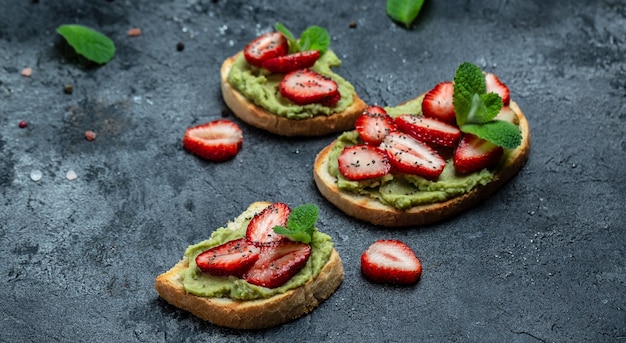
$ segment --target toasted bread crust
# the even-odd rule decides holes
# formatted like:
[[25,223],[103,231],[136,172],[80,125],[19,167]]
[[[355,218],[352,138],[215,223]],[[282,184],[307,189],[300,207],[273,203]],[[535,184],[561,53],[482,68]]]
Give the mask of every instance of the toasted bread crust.
[[509,152],[505,160],[498,168],[491,182],[484,186],[477,186],[469,192],[442,202],[412,207],[406,210],[400,210],[368,197],[342,191],[337,186],[336,178],[330,175],[328,171],[328,158],[335,141],[328,145],[317,155],[314,166],[314,180],[321,194],[328,200],[348,215],[376,225],[391,227],[401,227],[427,225],[449,218],[462,212],[488,197],[501,187],[517,173],[527,161],[530,150],[530,133],[528,121],[516,103],[512,100],[509,107],[514,110],[518,116],[520,129],[522,133],[522,142],[517,148]]
[[[268,328],[297,318],[310,312],[335,291],[343,280],[343,267],[339,254],[333,249],[331,256],[318,275],[301,286],[281,294],[264,299],[241,301],[224,298],[213,298],[201,297],[185,292],[179,272],[188,267],[188,261],[184,258],[168,271],[158,276],[155,281],[155,288],[159,295],[169,303],[179,308],[190,312],[196,316],[217,325],[237,329],[255,329]],[[270,203],[255,203],[250,206],[259,208],[258,204],[267,204],[263,208]],[[243,213],[237,220],[242,220]],[[246,211],[249,217],[250,212]]]
[[344,111],[330,115],[321,115],[306,119],[297,120],[291,119],[273,114],[251,102],[237,90],[228,82],[228,75],[233,64],[241,52],[223,61],[221,69],[221,81],[222,95],[225,102],[228,106],[238,118],[251,125],[278,135],[289,136],[320,136],[335,132],[345,131],[352,127],[356,119],[367,106],[364,102],[355,92],[353,103],[347,108]]

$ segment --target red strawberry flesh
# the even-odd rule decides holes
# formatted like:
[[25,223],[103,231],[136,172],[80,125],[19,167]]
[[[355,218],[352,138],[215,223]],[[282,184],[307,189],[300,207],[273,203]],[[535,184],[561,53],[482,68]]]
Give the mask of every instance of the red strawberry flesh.
[[195,259],[196,264],[200,270],[211,275],[222,276],[235,276],[239,277],[251,267],[259,258],[260,249],[249,242],[244,238],[233,240],[212,248],[201,253]]
[[457,144],[461,136],[461,131],[456,127],[436,119],[415,115],[402,115],[395,118],[395,122],[398,128],[402,131],[409,134],[415,138],[426,143],[439,145],[447,147],[455,147]]
[[272,58],[264,61],[261,66],[273,73],[286,73],[300,69],[312,67],[318,59],[320,55],[319,51],[315,50],[309,50]]
[[340,96],[337,83],[330,78],[315,72],[308,69],[299,69],[285,75],[279,86],[280,94],[298,105],[305,105],[315,103],[319,103],[329,107],[335,106],[340,99]]
[[454,111],[453,99],[454,87],[452,82],[446,81],[438,84],[425,94],[422,103],[422,111],[424,116],[434,118],[453,125],[456,121],[456,115]]
[[384,139],[380,146],[381,149],[387,152],[392,166],[392,170],[402,173],[418,175],[428,179],[436,179],[442,172],[446,163],[434,150],[424,143],[419,141],[407,134],[400,132],[393,132]]
[[273,232],[273,228],[276,226],[285,226],[291,210],[285,203],[274,203],[269,206],[253,217],[248,226],[246,232],[246,238],[253,244],[257,246],[265,246],[275,244],[285,238],[283,235]]
[[421,263],[411,248],[403,242],[396,240],[378,240],[369,247],[361,256],[361,270],[364,276],[371,281],[381,283],[386,283],[407,285],[415,283],[420,278],[422,270]]
[[502,98],[503,106],[509,106],[510,102],[510,92],[508,87],[503,83],[500,80],[495,74],[491,73],[485,73],[486,90],[487,94],[493,92],[497,94]]
[[247,62],[252,65],[259,67],[262,67],[263,62],[269,59],[286,55],[289,50],[288,40],[284,36],[282,33],[276,32],[268,32],[259,36],[246,45],[243,50],[244,56]]
[[464,134],[464,135],[455,151],[453,161],[455,169],[461,173],[469,173],[481,170],[485,168],[492,168],[499,162],[503,154],[503,148],[496,145],[471,134]]
[[220,119],[208,123],[189,128],[186,132],[183,138],[183,144],[184,148],[193,154],[209,161],[219,162],[231,159],[237,154],[241,147],[243,142],[243,133],[236,123],[225,119]]
[[241,278],[252,284],[269,288],[275,288],[281,286],[295,275],[306,265],[311,253],[311,246],[307,244],[288,240],[284,240],[272,246],[265,246],[261,247],[260,257],[255,263]]
[[377,146],[381,143],[385,136],[392,132],[396,131],[396,125],[392,117],[391,118],[381,106],[370,106],[355,120],[355,127],[360,136],[361,140],[366,144]]
[[350,180],[358,180],[369,179],[383,176],[389,173],[391,165],[385,152],[376,147],[365,145],[356,145],[344,148],[338,159],[338,166],[340,173]]

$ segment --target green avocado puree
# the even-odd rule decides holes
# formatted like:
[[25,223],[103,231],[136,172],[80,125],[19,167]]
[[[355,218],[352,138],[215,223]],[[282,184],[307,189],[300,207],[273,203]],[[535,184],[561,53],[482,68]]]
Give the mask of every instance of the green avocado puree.
[[254,285],[236,277],[214,276],[200,271],[195,263],[196,256],[204,251],[228,241],[240,238],[245,236],[248,220],[243,223],[241,227],[235,229],[227,228],[220,228],[213,232],[210,238],[197,244],[189,246],[186,250],[185,255],[189,263],[189,267],[180,272],[186,292],[199,296],[219,298],[224,297],[239,300],[249,300],[267,298],[301,286],[309,280],[317,276],[330,257],[333,247],[333,243],[330,236],[315,230],[311,243],[311,255],[304,268],[282,286],[275,288],[267,288]]
[[273,114],[297,120],[311,118],[318,115],[330,115],[344,110],[352,104],[355,92],[354,87],[346,80],[332,71],[331,67],[341,66],[341,61],[332,50],[327,50],[310,69],[316,72],[331,78],[337,83],[341,98],[335,107],[327,107],[319,104],[297,105],[281,95],[278,88],[280,82],[285,74],[271,73],[264,69],[249,65],[242,54],[238,56],[232,66],[228,76],[228,82],[249,100]]
[[[348,131],[339,136],[329,156],[329,173],[337,178],[338,187],[342,190],[374,198],[383,203],[401,210],[407,209],[414,206],[440,202],[468,192],[476,186],[488,184],[492,180],[494,173],[486,169],[469,174],[461,175],[456,173],[451,159],[447,160],[446,166],[437,180],[429,180],[415,175],[401,174],[388,174],[380,178],[357,181],[346,179],[338,170],[337,160],[344,147],[361,143],[357,131]],[[393,117],[403,114],[422,114],[421,108],[422,96],[396,107],[386,108],[387,113]]]

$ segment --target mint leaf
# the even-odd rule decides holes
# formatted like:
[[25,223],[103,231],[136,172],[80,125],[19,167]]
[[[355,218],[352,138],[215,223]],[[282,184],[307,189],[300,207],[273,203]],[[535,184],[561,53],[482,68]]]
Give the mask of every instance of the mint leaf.
[[509,122],[500,120],[494,120],[481,124],[465,124],[460,127],[461,131],[473,134],[496,145],[509,149],[515,148],[521,144],[522,135],[518,126]]
[[312,50],[319,50],[321,55],[327,50],[330,45],[331,39],[326,29],[318,26],[310,26],[302,33],[299,40],[294,36],[292,32],[280,23],[275,23],[275,29],[284,35],[288,40],[290,49],[290,53]]
[[114,57],[115,51],[115,46],[112,40],[103,34],[92,29],[81,25],[62,25],[57,28],[57,33],[64,37],[69,44],[74,48],[77,53],[94,62],[101,64],[107,63]]
[[417,16],[425,0],[387,0],[386,7],[386,11],[388,16],[395,21],[401,23],[405,25],[405,27],[409,28]]
[[287,29],[284,25],[278,22],[275,25],[275,29],[286,37],[288,41],[290,49],[289,49],[291,53],[301,51],[301,49],[299,44],[297,40],[291,31]]
[[322,54],[327,50],[330,44],[330,37],[328,33],[324,28],[317,26],[310,26],[303,32],[300,38],[300,42],[302,51],[314,50],[318,50]]
[[488,122],[498,115],[502,107],[502,99],[495,93],[482,94],[480,95],[475,93],[471,99],[471,103],[470,110],[464,123],[474,123],[479,124]]
[[309,234],[305,232],[301,231],[292,230],[288,228],[281,226],[275,226],[273,229],[275,233],[281,234],[287,236],[292,240],[304,243],[310,243],[312,238],[312,234]]
[[483,72],[480,68],[468,62],[463,62],[457,69],[454,78],[454,84],[453,103],[456,115],[457,115],[457,123],[461,125],[465,124],[471,111],[475,111],[478,105],[477,100],[474,95],[476,94],[479,96],[486,93],[486,84]]
[[453,103],[456,115],[457,123],[462,132],[473,134],[496,145],[509,149],[517,147],[521,142],[521,131],[517,126],[509,122],[494,119],[498,114],[502,107],[502,99],[497,93],[486,93],[486,85],[484,73],[479,67],[465,61],[457,68],[454,79],[454,84]]
[[280,226],[276,226],[272,229],[277,233],[282,234],[287,236],[293,240],[305,243],[310,243],[315,227],[319,212],[318,207],[312,204],[305,204],[292,209],[287,221],[286,227]]

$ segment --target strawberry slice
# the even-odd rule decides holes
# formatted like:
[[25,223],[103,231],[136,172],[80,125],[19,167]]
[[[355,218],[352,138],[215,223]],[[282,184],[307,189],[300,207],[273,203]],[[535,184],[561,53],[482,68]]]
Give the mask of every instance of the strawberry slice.
[[284,240],[275,245],[261,247],[261,253],[259,258],[256,262],[241,278],[252,284],[269,288],[273,288],[281,286],[301,270],[306,264],[311,254],[311,246],[308,244],[288,240]]
[[245,272],[259,259],[260,249],[249,242],[244,238],[233,240],[212,248],[201,253],[195,259],[196,264],[200,270],[211,275],[224,276],[235,276],[240,277]]
[[457,144],[461,136],[461,131],[456,127],[450,124],[445,123],[439,120],[418,115],[410,115],[406,114],[395,118],[395,122],[398,128],[402,131],[425,143],[435,144],[447,147],[455,147]]
[[313,66],[320,56],[320,52],[316,50],[309,50],[272,58],[266,60],[262,63],[262,67],[273,73],[286,73],[300,69],[308,68]]
[[376,146],[380,144],[385,136],[394,131],[396,131],[396,125],[392,117],[388,115],[384,108],[374,105],[366,108],[360,116],[355,120],[355,127],[361,138],[364,143]]
[[277,57],[287,55],[289,48],[288,41],[282,33],[278,32],[268,32],[259,36],[246,45],[243,50],[244,57],[249,64],[259,67],[262,67],[263,62],[266,60]]
[[461,173],[469,173],[481,170],[485,168],[490,168],[495,166],[500,160],[503,154],[503,148],[483,139],[471,134],[464,134],[459,144],[454,153],[453,162],[455,169]]
[[332,107],[339,101],[340,97],[337,84],[334,80],[308,69],[299,69],[285,75],[279,86],[280,94],[299,105],[304,105],[314,103],[319,103],[325,106]]
[[436,179],[442,172],[446,164],[445,160],[426,144],[414,138],[407,134],[398,131],[388,134],[380,145],[381,149],[387,152],[393,169],[399,172],[421,176],[430,179]]
[[503,106],[509,106],[510,102],[510,92],[508,87],[503,83],[500,80],[495,74],[491,73],[485,73],[486,91],[488,93],[495,92],[501,97],[503,102]]
[[434,118],[446,123],[453,124],[456,122],[456,115],[454,110],[453,99],[454,87],[452,82],[446,81],[438,84],[425,94],[422,104],[422,111],[424,116]]
[[187,129],[183,138],[183,147],[191,153],[209,161],[220,162],[233,158],[241,148],[243,141],[243,133],[236,123],[225,119],[220,119],[214,121]]
[[420,278],[422,270],[421,263],[411,248],[404,243],[398,240],[377,240],[361,255],[361,270],[364,276],[371,281],[381,283],[389,283],[406,285],[415,283]]
[[375,178],[386,175],[391,170],[391,165],[385,152],[376,147],[365,145],[356,145],[344,148],[338,159],[338,168],[341,174],[351,180],[359,180]]
[[265,246],[272,245],[286,237],[274,232],[273,229],[276,226],[285,226],[291,210],[285,203],[273,203],[252,218],[246,230],[246,237],[250,242],[256,246]]

